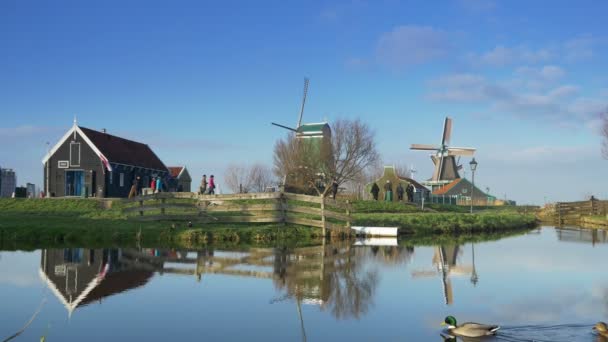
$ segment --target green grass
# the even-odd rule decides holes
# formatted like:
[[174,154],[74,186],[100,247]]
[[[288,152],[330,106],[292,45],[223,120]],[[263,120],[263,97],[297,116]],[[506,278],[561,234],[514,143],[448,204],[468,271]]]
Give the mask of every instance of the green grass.
[[401,234],[424,234],[457,233],[490,232],[504,230],[514,230],[534,227],[537,221],[533,215],[523,215],[508,213],[482,213],[478,214],[438,213],[399,214],[391,213],[372,213],[370,214],[354,214],[354,225],[381,226],[398,226]]
[[[261,244],[313,244],[321,241],[320,229],[293,225],[271,224],[236,224],[196,223],[190,228],[183,222],[139,222],[129,219],[122,209],[138,204],[114,201],[110,209],[104,209],[102,201],[91,199],[0,199],[0,248],[11,248],[18,246],[108,246],[138,244],[142,246],[190,245],[226,243]],[[499,209],[486,210],[475,215],[463,214],[469,210],[465,207],[431,205],[432,212],[422,212],[414,206],[401,203],[366,201],[353,201],[353,225],[400,226],[400,233],[422,238],[439,234],[466,234],[491,233],[521,230],[535,225],[534,216],[515,214],[512,209]],[[167,209],[166,214],[190,213],[191,209]],[[187,199],[175,199],[167,203],[194,203]],[[213,213],[213,215],[243,215],[239,212],[229,213]],[[315,215],[295,214],[300,217],[319,219]],[[305,202],[290,201],[291,204],[315,206]],[[328,222],[340,222],[328,218]]]

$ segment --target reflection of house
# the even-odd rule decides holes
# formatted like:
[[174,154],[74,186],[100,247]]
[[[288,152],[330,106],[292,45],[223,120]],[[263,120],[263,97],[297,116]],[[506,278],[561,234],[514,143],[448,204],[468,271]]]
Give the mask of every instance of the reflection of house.
[[40,276],[63,304],[70,314],[78,307],[99,301],[103,298],[146,284],[153,274],[151,270],[140,269],[128,266],[121,261],[130,259],[120,250],[112,249],[97,249],[65,248],[67,249],[43,250],[41,256]]
[[388,180],[392,186],[393,196],[393,201],[397,201],[397,187],[400,183],[404,189],[404,202],[407,200],[407,194],[405,193],[405,189],[407,189],[408,184],[412,184],[415,188],[414,197],[414,202],[420,202],[424,196],[425,200],[428,200],[429,189],[411,178],[399,176],[394,166],[384,166],[384,172],[382,177],[367,185],[366,188],[366,193],[370,193],[371,188],[374,182],[377,184],[380,189],[378,198],[380,200],[384,199],[385,190],[384,187]]
[[191,184],[192,180],[186,167],[184,166],[180,166],[178,167],[168,167],[170,175],[174,181],[175,189],[170,189],[179,192],[191,192]]
[[[425,277],[432,277],[437,275],[441,275],[445,304],[449,305],[453,304],[453,293],[450,275],[474,275],[474,267],[463,265],[457,265],[458,258],[461,251],[460,246],[455,245],[455,246],[436,246],[432,262],[436,269],[432,271],[415,271],[411,273],[414,278]],[[473,276],[471,280],[473,283]]]
[[146,185],[150,183],[151,177],[166,177],[168,172],[166,167],[148,145],[108,134],[104,130],[100,132],[79,126],[75,123],[43,159],[45,178],[45,189],[49,190],[50,195],[59,197],[70,196],[127,197],[135,176],[141,176],[141,185]]

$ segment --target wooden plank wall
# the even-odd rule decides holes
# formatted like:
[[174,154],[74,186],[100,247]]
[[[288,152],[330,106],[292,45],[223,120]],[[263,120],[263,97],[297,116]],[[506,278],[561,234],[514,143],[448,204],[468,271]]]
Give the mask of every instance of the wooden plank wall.
[[[351,206],[349,202],[313,196],[278,192],[272,193],[260,193],[217,195],[201,195],[194,193],[159,193],[151,195],[139,196],[124,200],[128,207],[123,210],[128,214],[134,214],[131,218],[143,221],[174,220],[182,220],[202,222],[231,223],[289,223],[322,228],[324,235],[327,229],[333,230],[351,227]],[[187,199],[195,201],[178,202],[180,199]],[[136,206],[129,206],[135,202]],[[339,221],[344,223],[335,223]]]
[[578,223],[583,216],[606,216],[608,212],[608,201],[604,201],[593,199],[593,200],[573,202],[559,202],[555,204],[555,220],[557,224]]

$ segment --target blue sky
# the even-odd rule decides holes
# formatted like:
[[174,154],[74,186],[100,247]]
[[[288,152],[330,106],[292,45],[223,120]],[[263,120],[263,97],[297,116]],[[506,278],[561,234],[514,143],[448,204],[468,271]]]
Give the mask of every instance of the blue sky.
[[203,172],[220,176],[229,163],[272,163],[272,145],[286,133],[270,124],[271,120],[295,126],[301,100],[303,77],[311,78],[304,121],[334,120],[338,118],[361,118],[376,131],[378,148],[387,164],[414,164],[417,179],[430,178],[433,164],[424,152],[409,151],[410,143],[439,143],[443,119],[447,114],[454,119],[452,145],[478,147],[476,182],[502,199],[505,195],[522,203],[580,199],[589,193],[608,199],[607,162],[601,158],[601,138],[598,132],[600,112],[608,106],[608,30],[605,24],[608,3],[601,1],[520,1],[462,0],[429,2],[417,1],[192,1],[166,2],[144,1],[86,3],[81,1],[6,1],[0,2],[0,166],[16,168],[19,183],[42,183],[43,169],[41,162],[48,140],[54,145],[77,116],[80,125],[148,143],[167,165],[186,164],[197,181]]

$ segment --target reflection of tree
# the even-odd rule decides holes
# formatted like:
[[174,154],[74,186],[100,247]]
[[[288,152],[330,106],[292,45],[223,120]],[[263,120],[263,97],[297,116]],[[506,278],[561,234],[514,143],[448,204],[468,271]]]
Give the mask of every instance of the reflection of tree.
[[277,288],[284,289],[289,297],[295,297],[298,302],[318,305],[324,310],[330,310],[336,318],[341,319],[352,317],[358,318],[365,314],[373,303],[373,295],[378,282],[378,274],[375,270],[364,269],[363,261],[367,254],[359,252],[365,250],[360,248],[353,248],[348,244],[332,244],[332,245],[291,249],[282,248],[275,250],[275,256],[274,283]]
[[367,248],[363,249],[366,253],[371,253],[376,260],[388,265],[398,265],[406,263],[409,263],[413,255],[414,247],[410,246],[374,246],[368,249]]

